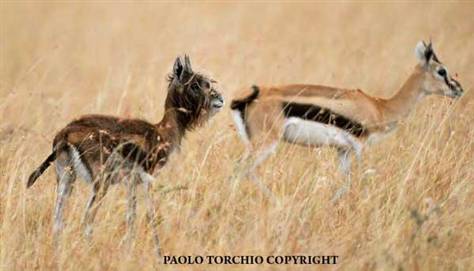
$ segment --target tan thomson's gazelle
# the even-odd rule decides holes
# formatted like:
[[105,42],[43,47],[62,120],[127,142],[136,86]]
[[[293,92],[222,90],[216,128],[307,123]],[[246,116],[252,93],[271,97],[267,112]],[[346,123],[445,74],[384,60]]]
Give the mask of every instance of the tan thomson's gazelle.
[[127,220],[129,241],[134,233],[134,223],[136,215],[136,184],[143,184],[147,206],[147,218],[151,224],[153,237],[158,255],[160,255],[160,247],[154,217],[154,209],[150,195],[150,182],[154,179],[151,174],[164,166],[170,154],[178,148],[185,132],[203,123],[221,109],[224,103],[223,98],[213,85],[214,81],[201,74],[193,72],[189,58],[185,55],[184,64],[179,57],[175,61],[172,73],[169,77],[168,93],[165,102],[165,112],[161,121],[156,124],[137,119],[124,119],[116,117],[99,115],[88,115],[73,121],[55,135],[52,152],[42,164],[33,172],[29,178],[27,186],[30,187],[43,172],[54,162],[56,169],[58,187],[53,229],[56,237],[63,226],[62,217],[66,199],[70,195],[75,178],[79,176],[93,186],[90,198],[86,205],[86,211],[84,216],[85,232],[86,236],[90,236],[92,232],[92,225],[98,206],[108,190],[110,184],[125,182],[128,188],[128,203]]
[[336,200],[350,186],[350,170],[351,162],[350,153],[354,153],[359,160],[363,144],[371,142],[392,130],[400,119],[407,115],[422,97],[432,94],[442,95],[454,98],[462,95],[463,91],[460,84],[451,77],[445,65],[441,63],[434,53],[431,43],[420,42],[416,45],[415,52],[419,62],[407,80],[393,97],[386,99],[370,96],[360,90],[350,90],[317,85],[291,85],[264,87],[260,86],[252,86],[250,90],[246,89],[231,104],[234,120],[238,131],[247,148],[247,153],[243,156],[250,161],[249,168],[244,172],[251,177],[263,191],[266,195],[271,195],[270,191],[254,176],[254,170],[273,153],[279,140],[310,146],[330,145],[337,148],[340,163],[339,168],[347,177],[346,185],[337,192],[332,200]]

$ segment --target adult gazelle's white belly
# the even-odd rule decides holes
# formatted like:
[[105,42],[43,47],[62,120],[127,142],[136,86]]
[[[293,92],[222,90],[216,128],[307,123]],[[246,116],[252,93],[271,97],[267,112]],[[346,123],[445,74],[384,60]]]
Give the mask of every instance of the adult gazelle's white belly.
[[354,150],[358,153],[361,151],[362,145],[356,137],[345,131],[331,125],[320,123],[315,121],[307,120],[295,117],[291,117],[286,119],[284,123],[283,137],[287,142],[309,146],[321,146],[328,145],[346,149],[350,149]]

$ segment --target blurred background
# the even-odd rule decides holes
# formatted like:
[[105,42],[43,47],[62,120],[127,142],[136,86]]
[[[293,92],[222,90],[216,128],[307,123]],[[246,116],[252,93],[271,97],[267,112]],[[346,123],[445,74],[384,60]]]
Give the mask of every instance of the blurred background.
[[[3,2],[1,13],[1,97],[29,94],[21,104],[15,102],[15,112],[26,110],[22,105],[44,99],[44,103],[60,101],[64,95],[73,96],[73,100],[63,101],[70,104],[56,108],[66,118],[78,112],[125,110],[127,106],[133,106],[134,113],[155,119],[159,116],[165,85],[164,80],[176,56],[186,53],[190,55],[196,68],[207,72],[218,80],[227,96],[237,89],[254,83],[275,84],[290,82],[313,83],[363,89],[373,94],[390,95],[400,86],[416,63],[413,52],[416,41],[432,39],[439,56],[452,72],[457,72],[464,84],[472,83],[468,71],[473,70],[473,21],[474,9],[472,3],[361,4],[297,4],[222,4],[218,3],[200,4],[189,3],[167,4],[146,3],[56,4]],[[136,103],[115,107],[123,95]]]

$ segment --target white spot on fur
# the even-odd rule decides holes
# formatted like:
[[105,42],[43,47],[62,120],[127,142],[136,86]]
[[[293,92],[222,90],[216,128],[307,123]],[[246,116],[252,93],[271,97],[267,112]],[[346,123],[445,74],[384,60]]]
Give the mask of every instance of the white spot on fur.
[[232,110],[232,114],[233,118],[235,124],[239,135],[246,145],[249,145],[250,143],[248,135],[246,131],[245,124],[240,112],[241,111],[236,110]]
[[338,147],[344,149],[349,149],[355,151],[356,155],[360,155],[362,148],[362,144],[353,136],[347,132],[333,126],[320,123],[314,121],[304,120],[296,117],[292,117],[287,119],[284,125],[284,139],[292,143],[310,146],[317,146],[328,145]]
[[222,100],[215,98],[217,99],[212,99],[211,104],[210,112],[210,116],[213,116],[220,111],[221,111],[225,104],[226,103]]
[[91,174],[84,164],[81,159],[80,154],[76,148],[72,145],[69,145],[69,146],[71,150],[71,155],[74,168],[75,171],[77,175],[84,179],[87,183],[92,183],[92,178]]
[[145,183],[150,183],[155,180],[155,178],[144,170],[143,168],[139,167],[138,172],[141,180]]
[[416,46],[415,49],[415,54],[420,63],[420,64],[424,65],[426,64],[426,60],[425,55],[426,47],[423,41],[419,41]]

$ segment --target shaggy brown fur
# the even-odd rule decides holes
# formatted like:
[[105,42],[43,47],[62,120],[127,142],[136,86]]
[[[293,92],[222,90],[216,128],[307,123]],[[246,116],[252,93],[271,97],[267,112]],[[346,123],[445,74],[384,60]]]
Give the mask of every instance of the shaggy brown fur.
[[93,183],[93,193],[87,208],[85,219],[86,224],[91,224],[96,212],[90,210],[92,206],[104,196],[110,184],[119,182],[127,176],[134,175],[128,178],[130,183],[148,183],[151,174],[166,164],[169,156],[179,145],[186,132],[203,123],[223,107],[223,99],[220,93],[216,91],[212,85],[214,81],[198,73],[193,73],[188,56],[183,64],[180,58],[176,59],[172,73],[169,77],[168,92],[165,103],[165,113],[162,120],[156,124],[137,119],[123,119],[118,117],[98,115],[87,115],[71,122],[56,135],[53,142],[53,151],[43,163],[30,176],[26,187],[30,187],[52,162],[56,161],[57,178],[59,186],[56,213],[56,231],[61,227],[62,205],[67,195],[72,189],[71,185],[78,174],[88,182]]

